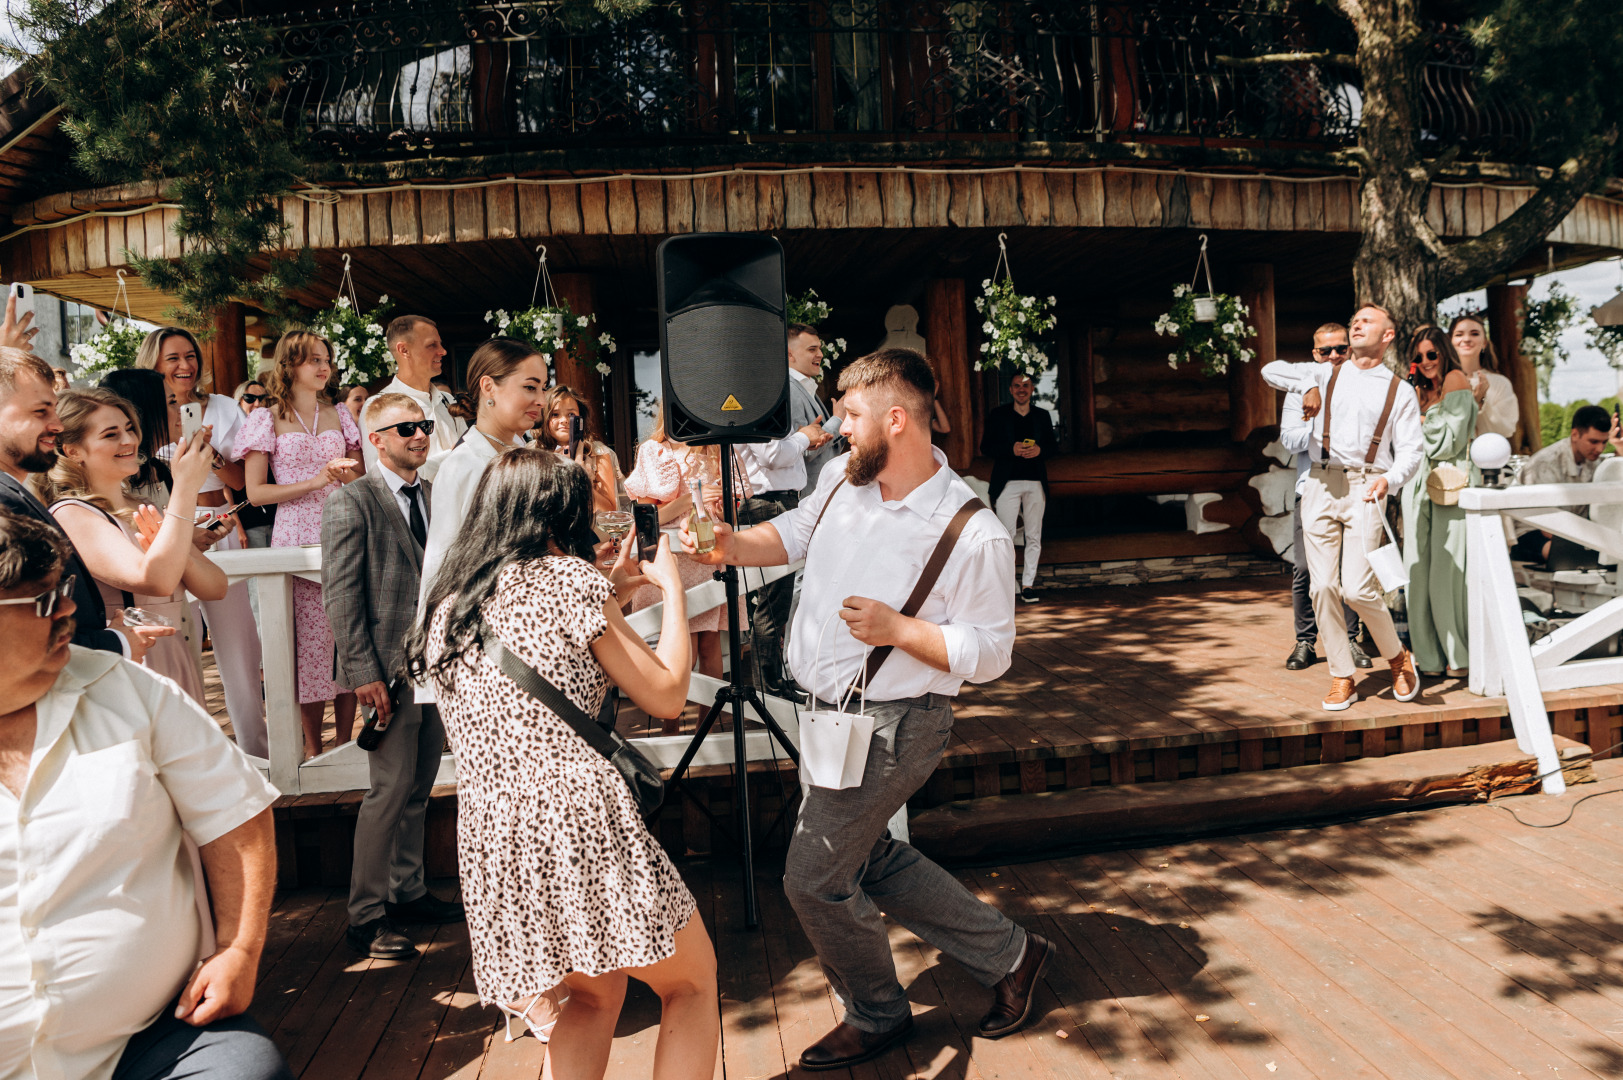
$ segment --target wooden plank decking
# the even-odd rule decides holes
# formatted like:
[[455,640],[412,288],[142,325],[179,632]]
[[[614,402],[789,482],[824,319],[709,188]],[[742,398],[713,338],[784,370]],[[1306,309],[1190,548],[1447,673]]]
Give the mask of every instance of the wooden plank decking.
[[[1059,957],[1044,979],[1030,1029],[995,1043],[972,1036],[987,996],[960,968],[898,926],[890,934],[918,1027],[905,1049],[840,1078],[1184,1078],[1398,1078],[1623,1077],[1623,761],[1599,762],[1601,781],[1557,798],[1534,796],[1335,825],[961,871],[959,878],[985,898],[1059,943]],[[504,1044],[496,1013],[479,1007],[462,926],[412,930],[424,953],[409,963],[358,959],[343,942],[344,895],[303,888],[278,895],[255,1011],[304,1079],[539,1077],[544,1049],[530,1038]],[[734,864],[691,860],[680,864],[718,946],[724,1054],[715,1074],[728,1080],[776,1080],[803,1075],[793,1064],[801,1050],[836,1021],[837,1007],[771,872],[761,873],[762,930],[744,931]],[[634,983],[606,1075],[615,1080],[650,1076],[658,1003]],[[1501,806],[1537,822],[1555,822],[1580,799],[1603,791],[1620,793],[1578,806],[1570,824],[1542,831],[1519,826]]]

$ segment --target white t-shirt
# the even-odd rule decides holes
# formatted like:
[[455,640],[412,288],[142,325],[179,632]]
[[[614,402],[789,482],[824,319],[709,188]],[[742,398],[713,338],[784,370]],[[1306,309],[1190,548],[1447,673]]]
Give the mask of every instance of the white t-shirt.
[[[238,403],[230,397],[211,393],[205,400],[203,423],[212,426],[211,445],[224,460],[231,460],[237,434],[246,417]],[[224,485],[217,473],[211,473],[204,481],[199,490],[199,494],[224,490]],[[166,462],[172,461],[177,445],[172,442],[159,449],[159,457]]]

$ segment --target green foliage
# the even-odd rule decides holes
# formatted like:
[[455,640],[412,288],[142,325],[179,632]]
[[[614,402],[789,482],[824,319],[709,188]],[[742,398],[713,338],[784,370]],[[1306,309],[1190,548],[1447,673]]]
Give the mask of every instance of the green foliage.
[[975,309],[983,316],[982,332],[985,338],[980,345],[976,366],[981,370],[1007,369],[1012,372],[1022,372],[1036,379],[1049,365],[1049,357],[1038,338],[1054,328],[1056,319],[1053,313],[1057,298],[1018,294],[1009,276],[996,279],[983,279],[982,295],[974,300]]
[[[1175,335],[1182,339],[1182,349],[1168,354],[1168,365],[1175,369],[1182,363],[1198,360],[1207,376],[1225,375],[1232,363],[1247,363],[1256,355],[1246,344],[1246,338],[1256,336],[1257,330],[1248,320],[1250,311],[1237,297],[1226,293],[1195,294],[1189,285],[1179,283],[1173,289],[1174,301],[1172,308],[1157,319],[1154,328],[1158,335]],[[1209,299],[1215,302],[1216,314],[1213,320],[1201,321],[1196,318],[1196,302]]]
[[327,339],[331,345],[333,362],[339,386],[365,385],[382,379],[392,374],[395,366],[385,338],[384,324],[392,306],[387,295],[379,297],[377,306],[363,315],[347,296],[340,295],[331,308],[317,316],[308,327],[311,331]]
[[37,84],[64,108],[63,127],[75,144],[74,166],[94,183],[161,181],[164,196],[180,206],[175,232],[184,246],[176,260],[125,256],[149,287],[178,297],[174,316],[193,327],[208,328],[214,310],[231,300],[242,300],[278,316],[292,313],[286,293],[308,281],[315,269],[309,253],[273,259],[269,271],[255,274],[249,262],[281,244],[287,230],[275,197],[288,190],[303,165],[287,128],[265,112],[283,61],[272,53],[269,33],[248,22],[215,20],[209,6],[177,0],[127,0],[107,8],[97,0],[25,0],[11,9],[22,38],[35,43],[33,56],[11,47],[12,58],[29,66]]
[[104,330],[85,343],[73,345],[69,351],[72,361],[79,368],[78,377],[88,381],[96,381],[112,370],[135,367],[139,348],[148,332],[124,318],[116,318],[107,325]]
[[1539,406],[1539,415],[1541,439],[1540,446],[1548,446],[1566,437],[1570,430],[1568,406],[1542,401]]
[[1587,344],[1604,355],[1610,364],[1615,368],[1623,369],[1623,326],[1602,326],[1591,322],[1586,328],[1585,334]]
[[567,351],[578,359],[595,361],[596,370],[602,375],[610,375],[612,370],[609,361],[617,347],[611,335],[604,331],[593,337],[589,328],[596,319],[595,314],[575,315],[567,300],[560,300],[554,305],[532,306],[514,313],[503,310],[488,311],[484,319],[496,328],[492,336],[505,336],[526,342],[542,354],[550,366],[554,354]]
[[[832,306],[820,299],[815,289],[807,289],[804,294],[788,296],[786,307],[786,322],[798,323],[817,328],[832,315]],[[847,341],[843,338],[830,338],[822,337],[823,346],[821,372],[825,377],[834,363],[847,349]]]
[[1558,282],[1553,282],[1547,298],[1541,300],[1525,299],[1521,309],[1521,355],[1536,366],[1540,397],[1548,395],[1550,377],[1556,364],[1571,360],[1570,352],[1560,339],[1566,331],[1577,326],[1581,317],[1577,299]]

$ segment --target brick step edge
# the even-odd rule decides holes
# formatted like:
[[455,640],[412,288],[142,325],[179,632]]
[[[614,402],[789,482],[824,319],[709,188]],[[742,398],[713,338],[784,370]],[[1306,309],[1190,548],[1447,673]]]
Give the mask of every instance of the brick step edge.
[[[1537,759],[1519,750],[1514,740],[1413,752],[1393,756],[1163,782],[1090,787],[1054,792],[992,796],[943,804],[910,817],[911,843],[929,856],[947,861],[1044,852],[1126,840],[1186,836],[1230,828],[1242,828],[1453,803],[1465,803],[1539,791]],[[1595,781],[1590,746],[1559,736],[1554,737],[1567,784]]]

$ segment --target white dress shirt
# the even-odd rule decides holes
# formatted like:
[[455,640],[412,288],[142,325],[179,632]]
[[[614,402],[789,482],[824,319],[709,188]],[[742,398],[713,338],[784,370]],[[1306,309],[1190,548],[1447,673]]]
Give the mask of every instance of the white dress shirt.
[[738,462],[743,468],[749,484],[749,490],[758,495],[771,491],[792,491],[798,493],[806,484],[807,471],[805,456],[810,444],[809,437],[797,429],[784,439],[763,443],[740,444],[735,447]]
[[34,748],[20,799],[0,785],[0,1079],[101,1080],[111,1075],[130,1036],[146,1028],[179,993],[197,962],[202,931],[191,858],[183,847],[183,833],[201,848],[251,819],[273,803],[278,794],[203,710],[170,680],[109,653],[72,646],[70,662],[38,704]]
[[[1280,441],[1284,449],[1294,455],[1297,472],[1296,493],[1300,497],[1311,462],[1308,447],[1312,437],[1312,424],[1303,418],[1302,399],[1303,391],[1291,388],[1303,378],[1311,374],[1316,362],[1293,362],[1275,361],[1263,369],[1264,380],[1272,388],[1286,391],[1286,396],[1281,408]],[[1282,377],[1284,369],[1288,369],[1288,378]],[[1274,368],[1273,377],[1268,372]]]
[[[797,682],[825,701],[834,701],[862,670],[869,648],[854,639],[837,613],[852,595],[878,600],[900,610],[913,590],[933,549],[953,516],[974,493],[948,466],[944,452],[932,447],[938,470],[903,499],[883,502],[877,481],[862,487],[838,483],[845,474],[848,455],[834,460],[823,472],[816,491],[797,507],[771,520],[791,561],[806,558],[801,598],[788,638],[788,663]],[[1011,663],[1014,638],[1014,556],[1011,536],[989,508],[972,515],[917,618],[942,627],[950,669],[942,672],[895,648],[866,691],[869,700],[888,701],[936,693],[955,697],[963,682],[984,683],[1003,675]],[[813,537],[813,527],[837,485],[838,492]]]
[[[396,377],[378,393],[396,393],[405,395],[418,404],[425,418],[435,421],[435,430],[430,436],[430,455],[442,454],[451,450],[469,426],[466,421],[450,416],[449,406],[456,403],[454,397],[445,391],[433,386],[429,392],[420,391]],[[361,428],[363,453],[368,469],[376,463],[378,453],[367,438],[371,430],[366,420],[366,412],[363,408]]]
[[[1264,367],[1263,378],[1271,384],[1303,393],[1316,386],[1324,397],[1331,374],[1339,369],[1333,404],[1328,401],[1331,424],[1331,465],[1366,468],[1367,451],[1385,404],[1391,381],[1397,378],[1384,364],[1362,370],[1350,358],[1339,365],[1315,364],[1311,372],[1294,373],[1286,362],[1276,361]],[[1419,405],[1412,386],[1400,382],[1390,417],[1374,462],[1369,466],[1386,477],[1390,491],[1395,491],[1415,476],[1424,455]],[[1327,410],[1322,407],[1312,422],[1312,437],[1307,448],[1314,464],[1323,461],[1323,423]]]
[[407,481],[393,470],[379,463],[374,466],[395,498],[398,507],[408,523],[411,519],[411,500],[415,497],[420,514],[426,523],[430,517],[428,504],[423,501],[423,493],[421,488],[422,476],[418,474],[412,494],[406,492]]

